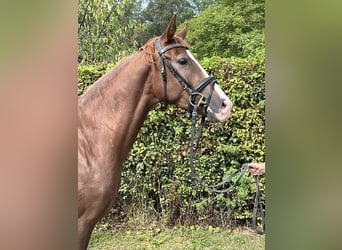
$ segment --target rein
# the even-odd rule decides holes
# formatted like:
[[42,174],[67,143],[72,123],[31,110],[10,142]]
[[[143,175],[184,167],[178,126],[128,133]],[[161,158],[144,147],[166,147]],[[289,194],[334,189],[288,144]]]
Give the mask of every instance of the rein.
[[[247,164],[242,166],[241,168],[236,170],[225,179],[218,183],[214,185],[207,185],[198,175],[195,169],[194,165],[194,161],[196,152],[199,147],[200,141],[202,134],[205,121],[205,116],[202,116],[201,122],[197,133],[196,146],[195,143],[195,134],[196,134],[195,130],[197,111],[198,105],[195,105],[192,114],[191,119],[192,123],[191,132],[190,155],[190,165],[191,173],[192,177],[196,180],[197,184],[201,185],[206,188],[210,191],[216,193],[228,193],[238,184],[240,180],[250,168],[250,165]],[[259,182],[259,178],[256,174],[254,177],[256,186],[256,194],[254,202],[253,209],[252,224],[258,234],[265,234],[265,215],[263,207],[260,198]],[[262,227],[262,231],[257,231],[257,213],[259,209],[261,219]],[[239,176],[232,185],[227,188],[223,189],[218,189],[232,180],[234,176]]]
[[[167,59],[164,54],[171,49],[180,48],[188,50],[189,48],[180,44],[173,44],[162,48],[160,39],[156,39],[156,45],[161,61],[162,66],[161,68],[161,72],[163,83],[164,99],[166,103],[169,103],[167,96],[167,83],[165,65],[183,88],[189,96],[189,117],[192,123],[191,128],[190,157],[190,164],[191,174],[198,184],[203,186],[212,192],[217,193],[229,193],[238,183],[250,167],[248,164],[243,166],[239,169],[236,170],[225,179],[214,185],[208,185],[197,175],[194,165],[194,161],[196,152],[199,147],[200,141],[202,135],[208,108],[214,89],[214,87],[217,82],[215,78],[211,76],[208,77],[201,82],[194,88],[183,78]],[[263,234],[265,231],[265,223],[263,207],[260,201],[258,176],[255,176],[256,188],[257,189],[253,209],[253,214],[252,223],[254,228],[257,228],[256,221],[257,211],[259,207],[262,220],[262,225],[263,231],[257,233]],[[201,105],[204,109],[204,115],[202,115],[199,127],[196,136],[195,125],[196,125],[197,111]],[[232,180],[233,177],[238,175],[238,177],[234,183],[230,187],[223,189],[218,189]],[[201,92],[207,85],[211,85],[211,91],[206,98]],[[195,136],[197,138],[195,146]]]

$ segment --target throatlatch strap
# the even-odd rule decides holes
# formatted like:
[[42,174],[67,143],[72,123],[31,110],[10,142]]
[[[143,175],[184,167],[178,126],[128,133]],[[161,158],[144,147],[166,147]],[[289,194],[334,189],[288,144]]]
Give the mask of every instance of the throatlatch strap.
[[166,78],[165,65],[164,60],[160,60],[162,61],[161,73],[163,82],[163,85],[164,99],[166,103],[169,103],[167,96],[167,83]]

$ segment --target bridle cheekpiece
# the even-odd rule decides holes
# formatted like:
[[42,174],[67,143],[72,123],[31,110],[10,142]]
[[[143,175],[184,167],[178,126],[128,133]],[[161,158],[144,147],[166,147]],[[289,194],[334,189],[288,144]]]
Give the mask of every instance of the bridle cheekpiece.
[[[166,58],[165,55],[166,52],[172,49],[179,48],[183,48],[187,51],[189,48],[181,44],[175,44],[169,45],[163,48],[162,47],[160,39],[156,39],[156,46],[158,50],[158,53],[161,59],[161,72],[163,83],[164,94],[164,98],[165,102],[169,103],[167,96],[167,83],[165,65],[169,69],[173,76],[177,79],[179,83],[183,88],[189,96],[189,112],[192,116],[197,114],[197,109],[199,106],[203,106],[205,115],[207,114],[207,110],[213,93],[215,84],[216,84],[216,80],[214,77],[210,76],[206,78],[202,81],[194,88],[192,86],[187,80],[185,80]],[[201,92],[207,85],[211,85],[211,90],[206,98]],[[196,103],[196,98],[198,100]],[[195,114],[193,114],[195,110]]]

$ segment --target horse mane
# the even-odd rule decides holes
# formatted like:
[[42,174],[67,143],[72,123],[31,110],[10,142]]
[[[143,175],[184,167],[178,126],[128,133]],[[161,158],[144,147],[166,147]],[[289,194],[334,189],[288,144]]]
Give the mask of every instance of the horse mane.
[[[151,65],[152,64],[156,64],[156,58],[155,60],[156,50],[156,46],[155,41],[160,37],[157,37],[150,39],[146,44],[139,48],[139,52],[140,51],[144,52],[144,56],[146,61]],[[189,48],[190,49],[191,47],[186,41],[175,36],[174,39],[176,42],[177,43],[178,43]]]
[[154,64],[156,64],[156,61],[154,56],[156,51],[156,47],[155,42],[157,39],[158,38],[151,38],[146,44],[139,48],[139,51],[142,51],[146,61],[147,61],[149,65]]

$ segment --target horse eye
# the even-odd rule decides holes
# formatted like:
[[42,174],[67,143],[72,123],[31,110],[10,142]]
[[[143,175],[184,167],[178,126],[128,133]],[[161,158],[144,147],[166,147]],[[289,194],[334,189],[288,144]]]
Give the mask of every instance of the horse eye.
[[182,58],[177,61],[180,65],[184,65],[188,64],[188,60],[186,58]]

